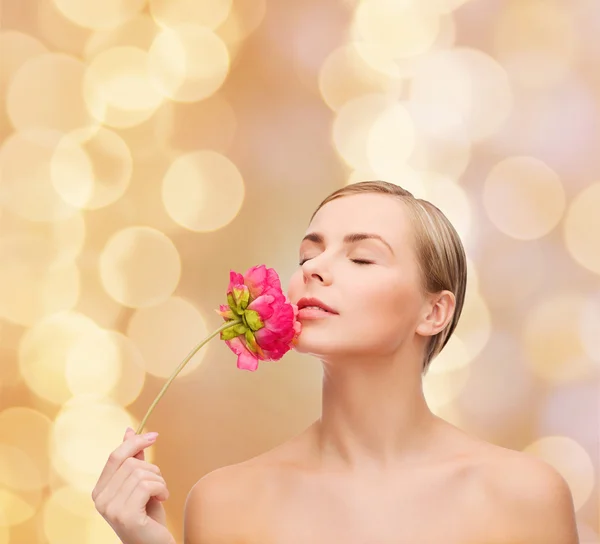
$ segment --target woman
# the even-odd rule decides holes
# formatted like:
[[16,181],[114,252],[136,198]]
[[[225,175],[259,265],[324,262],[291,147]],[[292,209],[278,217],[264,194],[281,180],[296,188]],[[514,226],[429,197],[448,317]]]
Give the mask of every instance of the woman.
[[[461,314],[466,284],[466,259],[459,236],[443,214],[433,205],[390,183],[365,182],[347,186],[326,198],[314,214],[300,248],[300,265],[290,281],[288,299],[298,305],[303,327],[296,350],[320,358],[324,370],[321,417],[299,435],[276,448],[250,460],[211,472],[196,483],[185,501],[184,544],[322,544],[420,543],[441,544],[574,544],[578,543],[572,499],[565,481],[552,467],[533,457],[474,439],[431,413],[423,395],[422,376],[449,339]],[[143,450],[150,442],[129,430],[123,444],[112,454],[93,494],[97,507],[126,544],[173,544],[174,540],[164,527],[164,511],[160,502],[169,496],[158,468],[143,461]]]

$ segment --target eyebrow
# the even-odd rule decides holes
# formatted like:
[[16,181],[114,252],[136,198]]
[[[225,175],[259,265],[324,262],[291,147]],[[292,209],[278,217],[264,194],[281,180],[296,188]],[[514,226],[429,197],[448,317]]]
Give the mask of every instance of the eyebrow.
[[[394,256],[394,252],[391,246],[384,238],[377,234],[360,232],[358,233],[352,233],[345,236],[343,240],[344,244],[350,244],[358,242],[363,240],[374,239],[381,241],[390,251]],[[306,240],[314,242],[318,244],[324,244],[325,239],[323,235],[319,233],[314,232],[306,235],[302,240],[302,242],[306,241]]]

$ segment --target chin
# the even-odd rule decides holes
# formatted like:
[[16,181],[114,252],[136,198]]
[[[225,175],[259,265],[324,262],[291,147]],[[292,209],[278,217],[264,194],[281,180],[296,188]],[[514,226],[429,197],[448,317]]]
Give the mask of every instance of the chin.
[[299,353],[306,354],[323,359],[342,354],[343,352],[348,351],[348,346],[342,342],[337,340],[331,332],[311,330],[307,327],[302,330],[298,338],[297,342],[293,349]]

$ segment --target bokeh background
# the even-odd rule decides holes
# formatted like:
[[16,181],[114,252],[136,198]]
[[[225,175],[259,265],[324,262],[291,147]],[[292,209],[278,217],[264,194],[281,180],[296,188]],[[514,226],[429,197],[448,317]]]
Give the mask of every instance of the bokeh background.
[[[299,244],[315,206],[331,191],[359,180],[386,179],[436,203],[456,225],[468,250],[470,277],[465,309],[457,332],[424,379],[427,398],[436,413],[473,434],[497,444],[543,457],[565,476],[573,493],[583,543],[599,543],[600,247],[600,6],[597,0],[85,0],[3,0],[0,17],[0,544],[103,544],[117,541],[110,528],[94,509],[90,493],[109,452],[121,442],[126,426],[136,426],[171,372],[194,344],[222,323],[213,310],[224,301],[229,272],[264,263],[279,271],[285,287],[297,264]],[[181,543],[184,499],[196,480],[213,469],[254,456],[297,434],[319,416],[321,371],[320,362],[293,352],[253,373],[240,371],[227,347],[216,339],[198,354],[177,378],[146,425],[161,434],[147,458],[161,467],[172,494],[166,505],[170,529]]]

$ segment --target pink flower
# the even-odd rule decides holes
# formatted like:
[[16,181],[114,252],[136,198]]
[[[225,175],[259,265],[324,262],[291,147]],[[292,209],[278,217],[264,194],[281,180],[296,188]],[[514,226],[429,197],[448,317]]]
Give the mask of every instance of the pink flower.
[[237,362],[238,368],[254,371],[258,368],[259,361],[278,361],[295,344],[301,331],[301,324],[297,319],[298,307],[290,303],[282,291],[280,280],[275,270],[261,265],[250,268],[244,275],[230,270],[230,281],[227,292],[228,305],[220,305],[218,312],[226,321],[238,320],[240,322],[222,331],[221,338],[238,357]]

